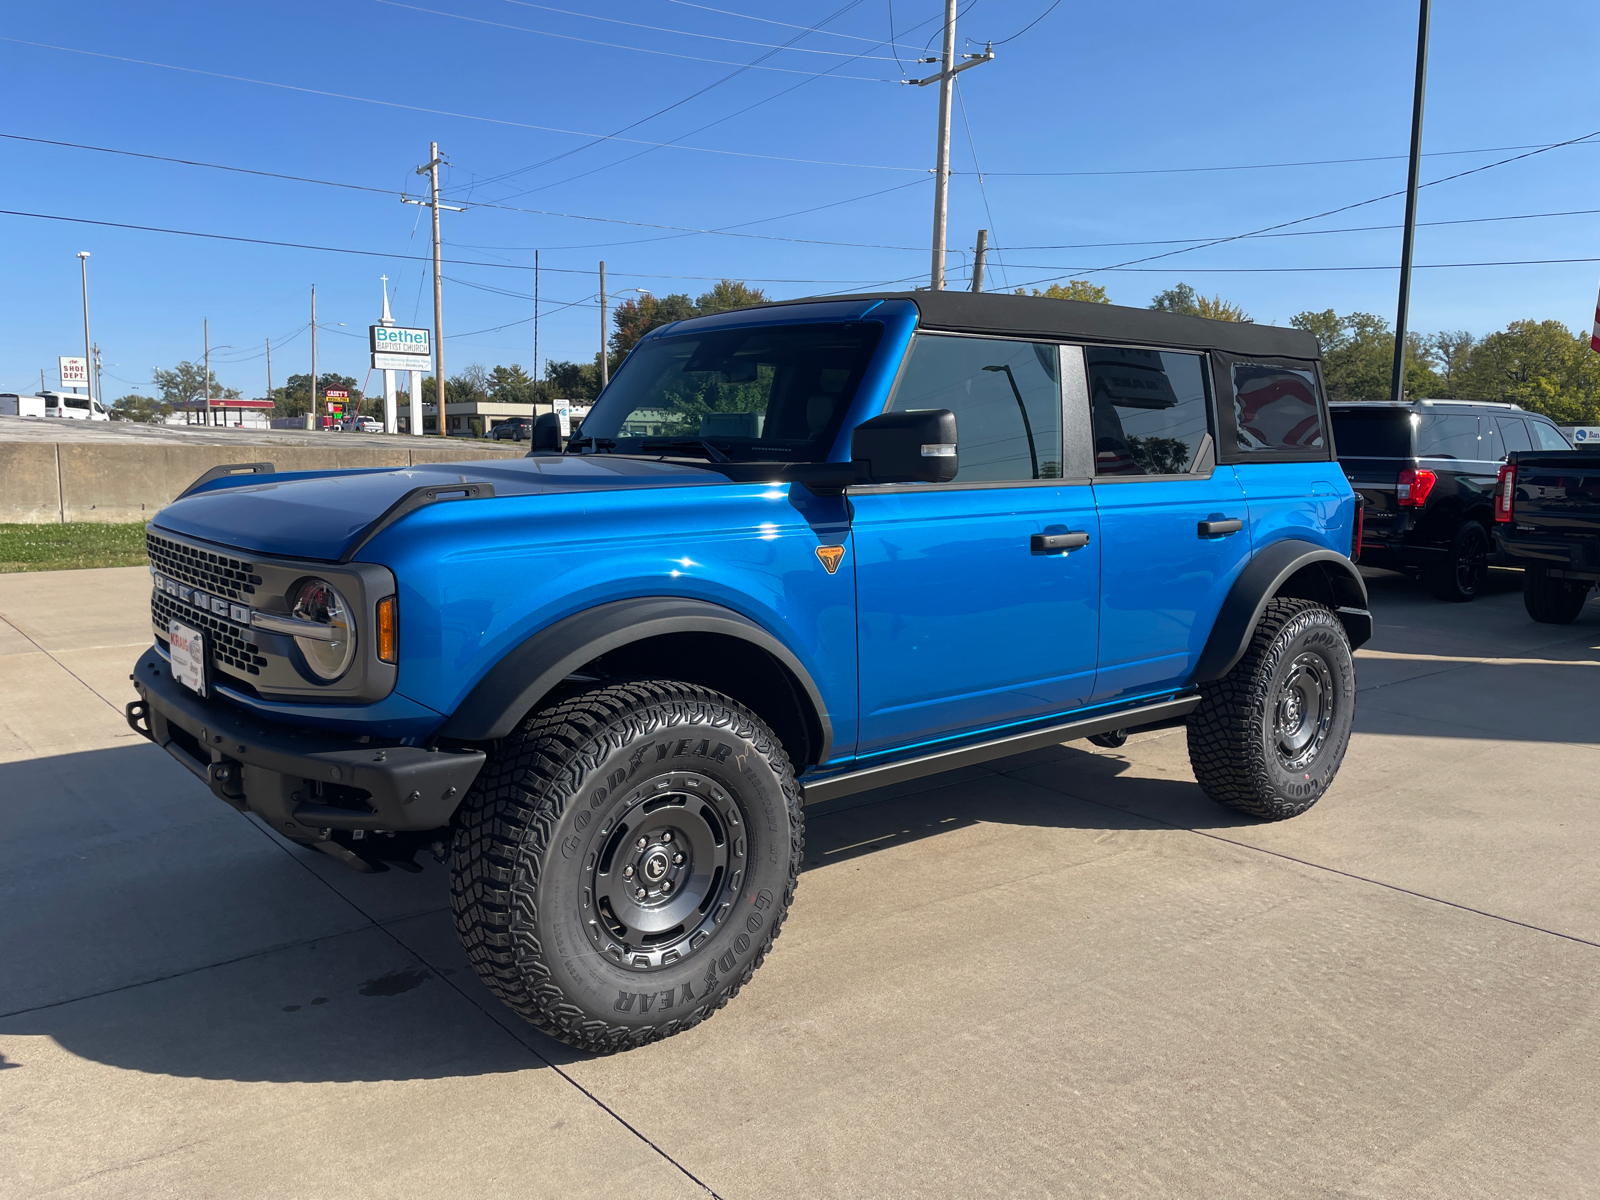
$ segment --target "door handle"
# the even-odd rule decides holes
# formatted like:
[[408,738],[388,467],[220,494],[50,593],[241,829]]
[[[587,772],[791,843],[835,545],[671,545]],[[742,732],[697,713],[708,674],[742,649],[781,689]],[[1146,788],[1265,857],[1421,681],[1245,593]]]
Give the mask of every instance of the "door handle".
[[1223,536],[1240,531],[1243,527],[1243,520],[1236,518],[1199,521],[1197,527],[1197,533],[1199,537],[1204,538]]
[[1087,531],[1074,531],[1062,534],[1032,534],[1030,541],[1031,552],[1067,552],[1087,546],[1091,537]]

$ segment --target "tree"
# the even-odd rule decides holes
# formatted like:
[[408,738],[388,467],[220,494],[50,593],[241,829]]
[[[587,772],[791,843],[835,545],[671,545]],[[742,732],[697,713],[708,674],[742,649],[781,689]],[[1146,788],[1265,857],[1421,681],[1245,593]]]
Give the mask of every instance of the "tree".
[[111,402],[110,406],[114,417],[118,419],[144,423],[160,423],[172,410],[171,406],[155,398],[136,394],[128,394]]
[[[308,372],[290,375],[284,385],[274,389],[271,397],[274,401],[273,416],[278,417],[292,417],[307,414],[311,408],[311,378]],[[330,389],[348,391],[350,399],[347,412],[358,411],[363,398],[354,378],[326,371],[318,376],[318,399],[322,412],[326,413],[324,397]]]
[[1210,319],[1243,323],[1253,323],[1253,318],[1244,312],[1241,306],[1225,301],[1219,296],[1206,297],[1197,293],[1193,287],[1181,281],[1173,287],[1157,294],[1148,307],[1153,310],[1198,316]]
[[[1390,400],[1395,337],[1387,322],[1375,314],[1357,312],[1338,317],[1330,308],[1321,312],[1302,312],[1290,319],[1291,326],[1316,334],[1322,348],[1324,379],[1332,400]],[[1408,349],[1404,381],[1407,398],[1439,397],[1443,390],[1443,383],[1431,368],[1430,344],[1420,333],[1408,333]]]
[[[1105,286],[1093,284],[1086,280],[1071,280],[1064,284],[1053,284],[1042,291],[1036,288],[1032,291],[1032,296],[1095,303],[1110,304]],[[1025,289],[1017,288],[1016,295],[1027,295]]]
[[[685,294],[679,293],[657,298],[647,294],[620,304],[611,316],[617,329],[610,340],[613,368],[627,354],[640,339],[655,328],[702,314],[701,309]],[[703,299],[713,295],[709,292]]]
[[1489,334],[1473,346],[1462,376],[1464,398],[1514,402],[1564,424],[1600,424],[1600,357],[1589,351],[1587,335],[1575,335],[1559,321],[1512,321],[1504,330]]
[[1438,398],[1459,398],[1464,384],[1464,376],[1476,343],[1474,335],[1466,331],[1440,331],[1426,339],[1427,352],[1441,383]]
[[569,361],[546,360],[546,390],[552,398],[564,398],[588,401],[599,395],[598,353],[593,363],[585,364]]
[[[203,365],[185,361],[170,369],[155,368],[152,372],[152,380],[161,393],[162,402],[173,406],[206,396],[206,373]],[[213,370],[210,381],[210,398],[237,398],[242,395],[238,390],[222,386]]]
[[762,289],[748,287],[744,282],[723,278],[710,290],[701,294],[695,303],[699,315],[708,315],[766,303],[767,299]]

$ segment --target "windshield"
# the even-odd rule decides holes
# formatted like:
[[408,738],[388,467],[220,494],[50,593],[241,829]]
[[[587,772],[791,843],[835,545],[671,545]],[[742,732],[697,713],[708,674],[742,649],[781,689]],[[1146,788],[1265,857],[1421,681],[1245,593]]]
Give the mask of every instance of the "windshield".
[[579,448],[631,454],[679,455],[745,461],[824,462],[882,333],[881,323],[853,323],[751,327],[651,339],[637,345],[577,431]]

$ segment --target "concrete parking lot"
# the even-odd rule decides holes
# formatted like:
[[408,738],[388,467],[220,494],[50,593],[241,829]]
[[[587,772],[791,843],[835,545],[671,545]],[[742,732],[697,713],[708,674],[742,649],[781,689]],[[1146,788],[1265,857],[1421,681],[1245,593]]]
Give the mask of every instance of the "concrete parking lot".
[[741,997],[696,1031],[609,1059],[577,1056],[525,1027],[479,986],[454,940],[440,867],[366,878],[283,843],[228,808],[122,722],[131,660],[149,642],[143,568],[0,576],[0,1194],[12,1196],[680,1196],[1487,1197],[1600,1195],[1600,601],[1569,627],[1537,626],[1524,615],[1516,574],[1497,572],[1490,595],[1466,607],[1436,602],[1401,577],[1371,573],[1379,633],[1359,657],[1358,729],[1337,785],[1307,816],[1272,826],[1236,818],[1206,801],[1189,774],[1181,729],[1139,734],[1118,752],[1075,743],[810,811],[803,885],[775,953]]

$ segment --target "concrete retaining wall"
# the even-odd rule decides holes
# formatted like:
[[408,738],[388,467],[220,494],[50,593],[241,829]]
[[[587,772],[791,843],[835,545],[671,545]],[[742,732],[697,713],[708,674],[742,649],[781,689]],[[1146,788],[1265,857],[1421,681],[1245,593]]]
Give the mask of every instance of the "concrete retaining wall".
[[425,463],[522,457],[526,449],[449,445],[432,439],[414,448],[351,445],[341,438],[339,446],[205,445],[56,442],[0,442],[0,523],[133,522],[144,520],[171,501],[205,471],[217,465],[251,461],[271,461],[281,471],[410,466]]

